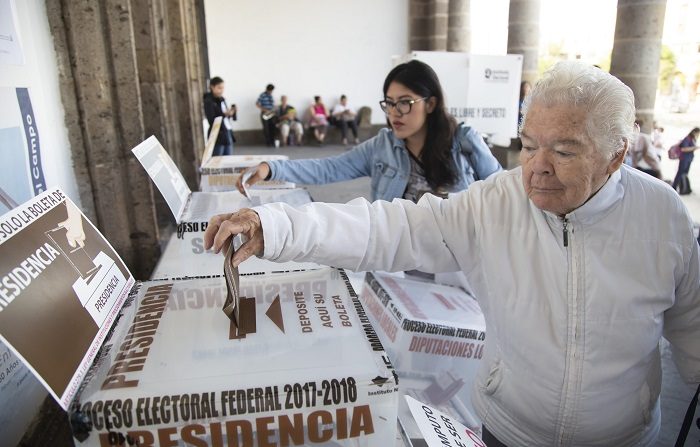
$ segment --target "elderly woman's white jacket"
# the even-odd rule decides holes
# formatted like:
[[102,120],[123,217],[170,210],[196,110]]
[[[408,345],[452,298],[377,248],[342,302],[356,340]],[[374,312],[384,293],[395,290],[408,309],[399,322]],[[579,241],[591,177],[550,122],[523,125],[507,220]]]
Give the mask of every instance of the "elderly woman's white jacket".
[[427,195],[416,205],[404,200],[369,203],[359,198],[346,205],[312,204],[296,209],[280,204],[257,208],[264,229],[265,259],[313,261],[358,270],[381,270],[464,271],[475,291],[486,318],[486,346],[481,368],[473,387],[473,402],[480,418],[498,439],[510,446],[593,445],[652,445],[660,425],[659,397],[661,374],[658,344],[662,334],[670,340],[680,372],[686,381],[700,383],[700,271],[697,246],[688,214],[675,192],[662,182],[623,166],[591,200],[567,216],[565,220],[536,208],[523,191],[521,169],[504,172],[472,185],[468,190],[446,201]]

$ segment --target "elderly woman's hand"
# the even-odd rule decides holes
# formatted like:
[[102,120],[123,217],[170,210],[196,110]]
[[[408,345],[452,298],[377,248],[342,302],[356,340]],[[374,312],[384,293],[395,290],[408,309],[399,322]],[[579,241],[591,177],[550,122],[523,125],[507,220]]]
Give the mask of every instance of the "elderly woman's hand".
[[234,237],[238,234],[244,235],[246,240],[235,253],[232,260],[234,268],[253,255],[262,255],[264,248],[263,232],[259,216],[256,212],[250,209],[244,209],[230,214],[223,214],[212,217],[204,234],[205,249],[213,248],[217,254],[228,245]]

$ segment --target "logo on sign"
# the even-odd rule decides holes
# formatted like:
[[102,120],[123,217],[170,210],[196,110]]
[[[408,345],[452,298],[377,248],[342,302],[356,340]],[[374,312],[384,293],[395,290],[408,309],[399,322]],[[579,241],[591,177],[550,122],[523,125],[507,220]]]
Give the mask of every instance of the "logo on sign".
[[489,68],[484,68],[484,77],[487,81],[494,82],[504,83],[508,82],[509,78],[509,70],[497,70]]

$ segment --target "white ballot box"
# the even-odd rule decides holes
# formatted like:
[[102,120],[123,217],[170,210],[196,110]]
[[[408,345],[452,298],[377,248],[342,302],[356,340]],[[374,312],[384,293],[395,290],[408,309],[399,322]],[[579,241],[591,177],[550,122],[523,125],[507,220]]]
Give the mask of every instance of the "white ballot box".
[[[221,127],[222,117],[217,117],[212,125],[211,131],[207,139],[204,152],[202,156],[200,170],[200,190],[204,192],[219,192],[236,190],[236,183],[240,175],[248,168],[265,161],[278,160],[287,160],[288,156],[275,154],[263,155],[213,155],[213,150]],[[274,181],[260,181],[251,189],[267,189],[294,188],[295,184],[290,182]]]
[[398,388],[391,364],[342,270],[327,268],[310,272],[241,276],[239,294],[254,299],[254,332],[237,339],[231,323],[221,310],[226,296],[226,285],[222,277],[169,281],[153,281],[137,284],[127,302],[116,325],[71,407],[75,437],[89,445],[109,445],[108,439],[130,439],[137,445],[175,445],[177,440],[194,445],[231,446],[294,445],[380,446],[395,443]]
[[[239,177],[245,170],[262,162],[276,160],[286,160],[289,158],[284,155],[271,154],[267,155],[236,155],[214,156],[201,165],[200,172],[201,176],[200,183],[200,190],[206,192],[216,192],[236,190],[236,183]],[[291,182],[267,180],[268,181],[260,181],[251,187],[252,190],[261,189],[286,189],[295,188],[295,184]]]
[[169,155],[155,137],[151,136],[133,149],[132,151],[149,175],[169,206],[178,224],[193,225],[200,225],[207,222],[212,215],[228,212],[247,206],[252,206],[279,201],[294,205],[298,205],[310,202],[310,197],[307,191],[299,189],[252,190],[248,198],[237,191],[221,192],[192,192],[187,185],[182,175]]
[[242,275],[235,289],[239,301],[238,328],[222,311],[229,289],[223,276],[191,279],[150,281],[136,284],[118,254],[61,190],[52,189],[0,217],[0,340],[24,363],[68,413],[77,446],[161,446],[186,445],[237,446],[285,445],[360,446],[392,445],[396,441],[398,381],[390,361],[344,271],[326,267],[311,271]]
[[[480,432],[480,421],[476,418],[471,402],[471,387],[483,353],[485,336],[485,325],[483,315],[475,299],[459,288],[427,282],[399,278],[391,275],[367,272],[361,295],[361,300],[399,375],[402,395],[408,395],[451,416],[473,430]],[[399,405],[399,421],[408,438],[420,438],[420,434],[405,402],[402,398]]]
[[[223,260],[223,256],[212,251],[204,249],[203,231],[194,232],[190,231],[180,234],[172,234],[154,270],[151,275],[151,279],[181,278],[206,276],[220,273]],[[310,262],[289,262],[277,263],[255,257],[251,257],[239,265],[240,274],[269,273],[276,273],[320,269],[321,265]]]
[[[203,235],[208,225],[210,218],[217,214],[231,213],[244,208],[272,202],[282,202],[295,206],[311,203],[311,198],[305,189],[250,189],[248,198],[237,191],[219,192],[192,192],[187,186],[183,177],[168,154],[156,138],[152,136],[132,150],[146,170],[165,199],[175,218],[178,232],[171,237],[157,266],[152,275],[153,279],[203,276],[221,273],[222,257],[204,249]],[[255,258],[247,261],[241,265],[241,273],[259,273],[320,268],[316,263],[290,263],[277,264]]]

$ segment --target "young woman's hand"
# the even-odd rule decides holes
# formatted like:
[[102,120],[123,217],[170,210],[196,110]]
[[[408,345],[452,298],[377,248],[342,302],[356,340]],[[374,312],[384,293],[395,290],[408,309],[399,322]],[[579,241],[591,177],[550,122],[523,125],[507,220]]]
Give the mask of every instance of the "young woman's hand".
[[249,178],[247,179],[246,186],[250,186],[258,182],[266,179],[270,172],[270,168],[268,164],[263,162],[256,166],[250,167],[239,176],[236,182],[236,187],[240,193],[246,195],[243,186],[243,178],[248,176],[248,174],[251,174]]

